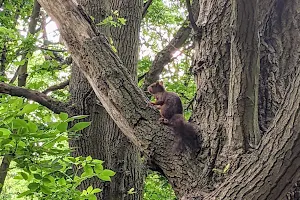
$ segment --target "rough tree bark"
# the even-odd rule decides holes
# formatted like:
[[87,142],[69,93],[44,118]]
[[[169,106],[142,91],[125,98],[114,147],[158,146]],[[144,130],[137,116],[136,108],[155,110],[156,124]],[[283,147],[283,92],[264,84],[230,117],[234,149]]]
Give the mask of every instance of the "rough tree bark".
[[[74,115],[90,115],[86,120],[93,122],[89,128],[81,132],[82,136],[77,140],[71,140],[69,145],[75,149],[73,156],[91,156],[105,161],[105,167],[114,170],[116,173],[111,182],[103,184],[95,179],[85,181],[80,187],[81,190],[85,189],[90,185],[97,187],[102,188],[104,192],[98,193],[98,197],[102,199],[121,199],[141,199],[142,197],[144,170],[139,151],[125,136],[107,113],[97,98],[90,85],[76,64],[72,66],[70,86],[70,92],[71,96],[70,101],[71,105],[76,105],[71,114]],[[120,58],[130,73],[132,78],[136,80],[136,75],[138,52],[139,26],[140,26],[142,9],[142,1],[131,1],[125,0],[116,2],[116,1],[81,0],[77,1],[86,9],[89,16],[93,16],[96,24],[111,15],[111,11],[118,10],[120,16],[126,19],[126,25],[120,28],[112,28],[108,26],[98,27],[96,28],[105,33],[112,38],[118,54]],[[126,192],[132,188],[137,192],[129,196]],[[132,37],[125,37],[128,35]]]
[[[251,153],[240,156],[231,163],[231,174],[221,174],[222,179],[226,179],[223,184],[214,185],[217,176],[211,169],[221,167],[229,160],[221,155],[226,138],[228,98],[230,63],[230,54],[234,48],[230,48],[231,36],[229,24],[232,9],[228,0],[215,1],[200,1],[200,10],[197,25],[203,29],[202,37],[196,41],[196,50],[194,70],[198,87],[197,98],[197,104],[193,119],[200,126],[202,135],[204,139],[203,150],[196,158],[188,152],[178,155],[172,152],[170,146],[173,137],[167,128],[157,123],[158,113],[147,105],[147,100],[142,91],[138,89],[130,74],[119,57],[114,53],[105,37],[101,34],[97,33],[90,22],[75,1],[57,0],[38,0],[41,4],[56,21],[71,53],[75,61],[91,85],[95,93],[105,109],[126,137],[144,153],[146,157],[156,164],[170,181],[178,197],[185,199],[199,198],[210,199],[282,199],[299,177],[300,157],[299,123],[300,117],[300,69],[296,67],[300,56],[298,51],[291,52],[294,58],[290,59],[289,54],[282,53],[280,59],[283,68],[289,66],[294,72],[294,76],[289,79],[289,84],[271,124],[261,141],[259,148]],[[282,34],[289,31],[293,37],[288,40],[294,43],[300,38],[298,28],[299,22],[298,3],[274,0],[277,4],[267,4],[277,10],[283,6],[293,15],[292,20],[279,18],[282,24],[292,21],[292,26],[288,29],[283,29]],[[255,56],[241,56],[241,63],[254,64]],[[270,12],[264,13],[267,18],[274,13],[271,8]],[[244,20],[247,25],[251,20]],[[237,20],[245,14],[241,13]],[[241,45],[245,43],[241,37]],[[245,49],[237,44],[240,49]],[[232,134],[243,134],[239,132]],[[256,44],[252,44],[255,49]],[[245,121],[245,117],[240,118]]]

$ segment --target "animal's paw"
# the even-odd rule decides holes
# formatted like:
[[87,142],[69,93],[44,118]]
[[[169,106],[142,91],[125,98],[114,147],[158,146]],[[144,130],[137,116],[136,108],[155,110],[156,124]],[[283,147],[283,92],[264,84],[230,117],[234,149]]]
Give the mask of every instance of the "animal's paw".
[[151,107],[155,105],[151,102],[149,102],[148,101],[147,106]]
[[169,122],[169,120],[165,118],[159,118],[159,122],[163,124],[168,124]]

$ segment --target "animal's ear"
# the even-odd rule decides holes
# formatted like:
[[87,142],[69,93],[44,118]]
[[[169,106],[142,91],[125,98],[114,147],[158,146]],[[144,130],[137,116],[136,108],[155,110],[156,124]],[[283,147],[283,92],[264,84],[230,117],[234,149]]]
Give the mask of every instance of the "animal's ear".
[[158,81],[159,85],[163,86],[163,81]]

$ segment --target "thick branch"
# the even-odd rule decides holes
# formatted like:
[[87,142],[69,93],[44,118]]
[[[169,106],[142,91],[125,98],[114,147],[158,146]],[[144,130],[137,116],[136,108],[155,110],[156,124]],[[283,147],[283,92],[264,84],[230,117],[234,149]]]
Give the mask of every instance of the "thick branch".
[[0,168],[0,194],[1,194],[4,184],[7,174],[7,172],[8,172],[11,160],[11,159],[8,155],[4,155],[4,156],[1,163]]
[[54,113],[67,112],[67,109],[65,104],[59,101],[56,101],[46,95],[47,94],[42,93],[32,90],[19,87],[12,86],[8,84],[1,82],[0,83],[0,93],[7,94],[11,95],[12,96],[24,97],[30,100],[32,100],[46,107],[54,112]]
[[42,93],[46,94],[52,91],[56,91],[57,90],[62,89],[69,85],[69,80],[67,80],[57,85],[54,85],[48,88],[42,92]]
[[158,80],[161,73],[165,65],[169,63],[172,59],[173,55],[179,48],[183,46],[186,41],[189,37],[191,32],[191,29],[186,20],[181,27],[179,29],[172,40],[171,41],[164,49],[157,54],[148,73],[147,74],[144,81],[143,90],[146,90],[147,86],[148,86],[152,83]]

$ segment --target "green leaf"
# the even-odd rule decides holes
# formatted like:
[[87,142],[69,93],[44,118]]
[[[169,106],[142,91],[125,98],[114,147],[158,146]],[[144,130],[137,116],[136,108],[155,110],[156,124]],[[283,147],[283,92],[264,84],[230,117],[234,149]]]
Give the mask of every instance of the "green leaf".
[[26,60],[24,59],[20,61],[14,61],[14,65],[19,65],[17,66],[24,65],[26,61]]
[[126,19],[122,18],[118,18],[119,23],[123,25],[127,24],[126,23]]
[[16,175],[16,177],[15,175],[13,179],[18,180],[23,180],[23,177],[19,175]]
[[73,163],[77,162],[75,161],[77,160],[73,157],[67,157],[67,159],[71,161]]
[[84,167],[84,171],[87,176],[89,176],[93,175],[93,170],[91,166],[87,165],[85,166]]
[[24,127],[22,128],[27,128],[27,124],[24,120],[20,119],[15,119],[11,122],[13,123],[13,128],[21,128]]
[[230,163],[228,163],[225,167],[223,171],[223,173],[227,173],[230,167]]
[[90,156],[89,155],[86,159],[86,161],[92,161],[92,157]]
[[76,124],[70,129],[68,130],[70,131],[78,131],[82,130],[87,127],[92,123],[90,122],[80,122]]
[[27,104],[27,106],[26,104],[20,113],[21,114],[26,114],[34,111],[40,106],[37,104]]
[[51,194],[52,193],[49,187],[48,187],[44,185],[41,186],[41,191],[45,194]]
[[31,182],[28,186],[29,189],[34,192],[35,191],[36,191],[39,186],[39,184],[34,182],[32,184]]
[[95,159],[91,162],[94,164],[101,164],[101,166],[104,162],[104,161],[96,159]]
[[61,122],[57,127],[57,128],[60,132],[64,132],[67,131],[68,125],[68,123],[66,122]]
[[104,169],[102,164],[96,164],[94,167],[94,171],[98,174],[100,174],[103,170]]
[[31,133],[35,133],[38,129],[37,125],[34,123],[30,121],[29,121],[27,125],[29,130]]
[[71,121],[76,120],[83,119],[89,116],[90,115],[77,115],[79,116],[74,116],[68,119],[67,121]]
[[87,189],[87,192],[90,193],[93,191],[93,187],[91,186],[90,185]]
[[58,184],[62,186],[66,185],[66,180],[64,178],[60,178],[58,181]]
[[108,169],[104,169],[106,170],[103,170],[101,174],[105,175],[106,176],[114,176],[116,173],[113,171]]
[[114,176],[115,174],[115,172],[111,170],[106,169],[104,170],[99,174],[97,174],[97,177],[101,179],[102,180],[107,181],[111,181],[111,180],[110,176]]
[[51,180],[45,177],[44,177],[42,181],[46,184],[51,184]]
[[66,113],[61,112],[59,115],[59,118],[64,121],[65,120],[69,119],[68,118],[68,114]]
[[[55,183],[55,178],[53,176],[49,175],[48,175],[44,177],[43,182],[45,178],[46,181],[47,179],[50,180],[50,183]],[[48,181],[47,183],[49,183]]]
[[18,147],[20,147],[24,148],[26,145],[26,143],[22,141],[19,141],[18,143]]
[[39,174],[33,174],[34,178],[38,180],[41,180],[42,178],[43,177]]
[[27,195],[32,194],[32,191],[30,190],[28,190],[18,195],[17,198],[21,198],[25,196],[29,196]]
[[97,197],[96,196],[92,194],[93,195],[89,195],[88,197],[88,200],[97,200]]
[[102,192],[102,190],[98,188],[96,188],[90,193],[93,194],[97,193]]
[[101,175],[97,175],[98,178],[104,181],[111,181],[111,178],[109,176],[105,176],[100,174]]
[[24,180],[27,180],[28,178],[28,174],[24,172],[20,172],[20,173]]
[[0,128],[0,137],[3,136],[6,138],[10,136],[9,135],[11,134],[11,131],[7,129],[3,128]]
[[37,167],[33,166],[31,166],[30,169],[32,171],[36,171],[37,169]]
[[134,188],[132,188],[126,193],[131,194],[137,193],[134,191]]

